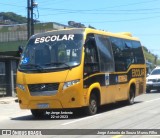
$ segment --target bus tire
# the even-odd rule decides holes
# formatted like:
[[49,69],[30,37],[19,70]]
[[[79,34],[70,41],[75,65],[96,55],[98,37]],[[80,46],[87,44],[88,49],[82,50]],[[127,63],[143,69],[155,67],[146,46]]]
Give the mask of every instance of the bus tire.
[[43,118],[45,114],[45,111],[44,110],[36,109],[31,109],[31,112],[34,117],[38,119],[41,118]]
[[126,101],[128,105],[130,105],[134,104],[135,93],[133,88],[130,88],[128,99],[127,101]]
[[89,102],[89,105],[86,109],[86,114],[89,115],[95,115],[97,113],[98,107],[98,102],[95,94],[91,94]]

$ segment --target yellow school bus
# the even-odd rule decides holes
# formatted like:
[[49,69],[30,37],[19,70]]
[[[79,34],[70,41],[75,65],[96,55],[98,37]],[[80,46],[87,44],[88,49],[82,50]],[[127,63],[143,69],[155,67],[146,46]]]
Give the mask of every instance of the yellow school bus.
[[96,114],[99,106],[120,101],[125,101],[129,104],[133,104],[135,97],[145,92],[146,84],[146,66],[142,48],[139,40],[131,35],[131,33],[112,33],[89,28],[72,28],[60,30],[52,31],[35,35],[31,37],[23,51],[17,73],[17,85],[16,89],[18,94],[19,104],[21,109],[30,109],[34,117],[42,116],[46,110],[53,109],[65,109],[80,108],[84,107],[84,109],[88,115],[92,115]]

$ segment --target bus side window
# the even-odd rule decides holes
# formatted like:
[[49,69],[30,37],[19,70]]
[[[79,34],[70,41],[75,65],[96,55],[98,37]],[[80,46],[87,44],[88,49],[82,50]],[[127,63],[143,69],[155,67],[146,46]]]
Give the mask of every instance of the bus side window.
[[96,53],[95,48],[91,46],[90,48],[86,47],[85,52],[85,63],[96,63],[97,61]]
[[141,45],[142,44],[138,41],[132,41],[133,49],[133,51],[135,59],[135,63],[140,64],[144,64],[145,62],[144,56],[141,55],[143,55],[143,51]]
[[122,40],[122,39],[112,37],[110,38],[112,45],[113,52],[114,56],[115,66],[115,71],[126,71],[127,67],[126,59],[124,55],[124,46],[125,48],[124,43]]
[[126,58],[127,67],[128,69],[130,65],[135,63],[136,60],[134,56],[132,45],[132,41],[128,40],[124,40],[125,44],[124,55]]
[[110,41],[108,37],[101,35],[96,34],[95,37],[97,47],[98,51],[99,63],[100,67],[100,71],[103,72],[111,72],[115,71],[114,59],[113,54],[113,53]]
[[93,39],[90,40],[89,39],[85,45],[85,54],[84,65],[85,63],[84,68],[84,73],[85,75],[93,73],[98,71],[99,69],[98,61],[97,48],[95,42],[95,40],[91,40]]

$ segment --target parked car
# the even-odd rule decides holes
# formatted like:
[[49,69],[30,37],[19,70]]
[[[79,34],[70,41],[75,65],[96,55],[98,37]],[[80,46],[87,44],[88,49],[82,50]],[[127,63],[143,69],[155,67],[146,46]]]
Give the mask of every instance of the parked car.
[[152,71],[148,76],[146,80],[147,80],[146,85],[146,93],[150,93],[152,89],[153,90],[157,90],[160,91],[160,67],[156,67],[156,68],[152,70]]

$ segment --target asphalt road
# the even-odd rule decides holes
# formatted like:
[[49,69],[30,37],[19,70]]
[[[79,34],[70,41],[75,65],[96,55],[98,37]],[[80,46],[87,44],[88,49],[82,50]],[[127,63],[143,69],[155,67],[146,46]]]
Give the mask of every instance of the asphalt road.
[[[140,96],[135,98],[135,104],[130,106],[126,106],[125,104],[121,103],[112,104],[104,106],[102,106],[97,114],[93,116],[87,116],[83,115],[83,110],[77,111],[76,112],[70,111],[57,111],[47,112],[46,118],[40,119],[35,119],[31,114],[29,110],[20,110],[18,103],[12,102],[0,102],[0,129],[61,129],[65,131],[60,132],[56,131],[58,134],[62,134],[67,133],[64,129],[75,129],[80,129],[79,133],[89,133],[81,131],[83,129],[98,129],[97,134],[99,129],[160,129],[160,93],[155,91],[149,94],[144,94]],[[160,137],[160,136],[136,135],[125,135],[116,133],[107,137],[117,138],[124,137],[130,137],[128,138],[135,137]],[[72,137],[86,137],[85,135],[77,136],[79,135],[72,135]],[[87,137],[99,137],[99,135],[93,135],[95,136],[88,135]],[[45,137],[53,137],[51,134]],[[94,131],[95,134],[95,130],[90,130],[91,132]],[[55,137],[63,137],[61,135]],[[98,132],[103,133],[104,132]]]

